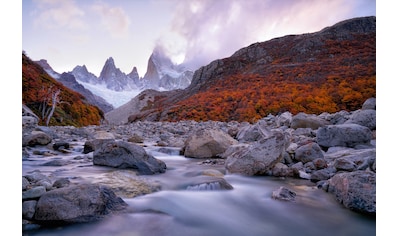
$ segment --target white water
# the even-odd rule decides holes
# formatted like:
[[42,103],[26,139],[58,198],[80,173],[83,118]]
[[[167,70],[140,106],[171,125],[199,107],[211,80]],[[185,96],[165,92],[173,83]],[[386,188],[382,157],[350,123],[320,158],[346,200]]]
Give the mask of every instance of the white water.
[[[133,198],[123,198],[129,205],[128,213],[111,216],[99,222],[31,232],[23,235],[75,235],[98,236],[102,235],[165,236],[185,235],[192,236],[240,236],[244,235],[253,236],[263,235],[280,236],[302,235],[307,236],[364,236],[376,234],[375,220],[363,216],[344,208],[334,199],[332,195],[316,188],[308,180],[283,179],[268,177],[247,177],[236,175],[225,175],[224,179],[233,186],[234,190],[215,190],[211,191],[185,190],[188,183],[194,182],[200,172],[206,169],[216,169],[212,166],[200,165],[201,160],[191,159],[176,155],[169,155],[157,152],[149,148],[149,152],[166,163],[168,170],[163,174],[153,175],[144,177],[161,183],[162,191]],[[39,161],[23,161],[24,174],[34,169],[42,169],[58,176],[78,176],[84,179],[101,178],[101,174],[110,170],[88,164],[75,164],[59,167],[44,167],[33,166]],[[272,192],[281,186],[285,186],[297,193],[295,202],[280,201],[271,198]],[[77,154],[62,157],[72,159]],[[49,158],[39,157],[30,160],[40,160]],[[222,171],[222,167],[215,168]]]

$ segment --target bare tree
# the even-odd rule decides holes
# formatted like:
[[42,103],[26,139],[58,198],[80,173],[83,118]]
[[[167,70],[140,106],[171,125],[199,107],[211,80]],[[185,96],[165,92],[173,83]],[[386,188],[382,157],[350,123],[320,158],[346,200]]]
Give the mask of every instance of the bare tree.
[[61,102],[59,96],[59,95],[61,91],[59,89],[55,91],[52,94],[52,99],[51,108],[46,120],[46,126],[48,126],[51,118],[53,116],[55,108],[56,108],[57,104]]
[[53,85],[48,88],[42,87],[42,89],[40,93],[41,99],[42,100],[39,108],[41,112],[41,118],[46,121],[46,126],[48,126],[51,118],[53,115],[56,107],[61,101],[59,96],[61,92],[60,89],[54,90],[53,89]]

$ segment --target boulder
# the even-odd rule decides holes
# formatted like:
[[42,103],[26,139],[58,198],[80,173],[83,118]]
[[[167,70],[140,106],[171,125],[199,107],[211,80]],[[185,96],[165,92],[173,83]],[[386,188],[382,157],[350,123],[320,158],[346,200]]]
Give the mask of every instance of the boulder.
[[322,127],[317,130],[316,136],[316,140],[318,144],[322,147],[330,147],[339,146],[350,147],[354,147],[359,144],[368,144],[372,138],[372,133],[369,128],[356,124],[343,124],[339,125],[330,125]]
[[27,135],[24,135],[22,141],[22,145],[23,147],[27,146],[31,146],[32,147],[37,145],[41,145],[43,146],[49,144],[52,140],[52,138],[44,132],[40,131],[32,131],[32,133]]
[[349,120],[346,121],[345,124],[358,124],[367,127],[371,130],[375,130],[376,128],[376,110],[367,109],[365,110],[359,110],[355,111],[349,119]]
[[242,127],[238,132],[236,138],[239,142],[254,142],[262,139],[268,136],[269,136],[269,132],[266,127],[267,127],[266,121],[264,120],[260,120],[253,125],[247,124],[248,125]]
[[280,187],[280,188],[272,192],[272,198],[275,199],[287,201],[291,201],[291,202],[295,201],[296,193],[293,191],[285,187]]
[[257,142],[251,145],[241,146],[233,151],[225,151],[230,153],[226,160],[225,165],[226,170],[231,173],[236,173],[246,175],[263,175],[268,173],[273,168],[275,164],[281,161],[286,148],[286,140],[283,132],[274,131],[272,135]]
[[369,109],[376,110],[376,98],[371,98],[367,99],[363,104],[362,107],[363,110]]
[[342,203],[345,207],[350,209],[354,211],[366,214],[375,215],[376,213],[376,175],[374,172],[364,171],[355,171],[353,172],[345,172],[334,175],[329,181],[328,191],[334,195],[338,202]]
[[294,129],[303,128],[310,128],[314,130],[316,130],[320,127],[331,124],[329,122],[317,116],[312,114],[308,114],[301,112],[292,117],[291,125],[290,127]]
[[155,158],[151,155],[146,153],[145,149],[138,145],[129,142],[121,141],[108,140],[101,143],[98,148],[94,151],[93,156],[93,164],[96,165],[108,166],[118,168],[129,168],[136,169],[139,174],[143,174],[147,175],[149,174],[164,173],[166,170],[166,164],[162,161]]
[[276,123],[278,127],[281,126],[285,126],[290,127],[292,121],[293,115],[289,112],[287,112],[289,111],[285,112],[279,115],[276,120]]
[[311,162],[316,159],[320,158],[323,159],[324,157],[323,152],[320,147],[317,143],[312,142],[301,146],[295,150],[295,160],[299,161],[303,163]]
[[34,219],[42,224],[60,224],[77,223],[90,222],[102,219],[107,215],[114,212],[120,211],[126,208],[127,204],[111,190],[107,187],[93,184],[81,184],[74,186],[56,189],[48,192],[39,199],[37,203]]
[[229,146],[239,143],[226,133],[220,130],[211,129],[209,130],[199,130],[192,135],[188,137],[185,143],[184,152],[184,156],[188,157],[199,158],[206,158],[219,157],[219,155],[226,151]]

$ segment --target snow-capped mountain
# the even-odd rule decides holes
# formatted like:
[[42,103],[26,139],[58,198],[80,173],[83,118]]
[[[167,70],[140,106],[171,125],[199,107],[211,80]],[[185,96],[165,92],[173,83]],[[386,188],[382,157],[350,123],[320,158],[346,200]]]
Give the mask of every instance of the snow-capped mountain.
[[[78,83],[95,95],[100,97],[116,108],[128,102],[145,89],[152,89],[160,91],[166,91],[178,89],[184,89],[190,85],[193,75],[193,71],[189,70],[183,65],[176,65],[166,56],[160,48],[155,48],[148,61],[147,71],[144,77],[140,77],[135,66],[130,73],[126,74],[116,67],[114,60],[111,56],[106,60],[99,77],[88,71],[85,65],[82,66],[78,65],[71,71],[67,73],[73,76]],[[57,79],[62,75],[53,70],[47,61],[42,59],[38,62],[48,74]],[[75,88],[79,87],[74,85]]]
[[193,74],[193,72],[189,70],[183,65],[175,65],[163,52],[160,48],[155,48],[153,52],[148,61],[147,71],[143,78],[144,87],[150,89],[161,90],[165,90],[184,89],[190,85]]

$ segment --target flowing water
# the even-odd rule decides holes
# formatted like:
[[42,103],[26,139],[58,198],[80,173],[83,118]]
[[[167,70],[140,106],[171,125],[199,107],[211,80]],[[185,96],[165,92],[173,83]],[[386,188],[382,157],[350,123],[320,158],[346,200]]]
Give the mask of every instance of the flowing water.
[[[215,169],[223,172],[223,166],[203,164],[203,160],[191,159],[179,156],[177,151],[173,151],[168,154],[157,152],[155,147],[148,147],[147,151],[165,162],[168,168],[165,173],[149,176],[139,176],[155,182],[162,187],[161,191],[132,198],[122,198],[129,205],[127,213],[113,215],[99,222],[61,227],[53,229],[42,229],[35,231],[24,232],[24,235],[74,235],[99,236],[103,235],[122,236],[173,236],[177,235],[200,236],[289,236],[294,235],[313,236],[361,236],[376,235],[376,223],[375,218],[369,218],[346,209],[334,199],[332,195],[315,187],[312,183],[307,180],[273,178],[275,177],[247,177],[238,175],[226,174],[223,178],[233,186],[234,190],[217,190],[221,187],[216,183],[200,184],[203,177],[204,170]],[[39,166],[44,162],[55,159],[52,157],[33,157],[23,161],[23,175],[39,168],[44,174],[49,174],[54,177],[70,177],[74,176],[73,181],[93,181],[105,178],[105,174],[116,170],[110,168],[94,166],[83,158],[77,158],[82,144],[76,143],[74,153],[55,157],[65,160],[70,160],[71,164],[57,167],[53,166]],[[297,193],[295,202],[291,202],[273,199],[271,193],[280,187],[284,186]],[[124,174],[131,173],[125,170]]]

